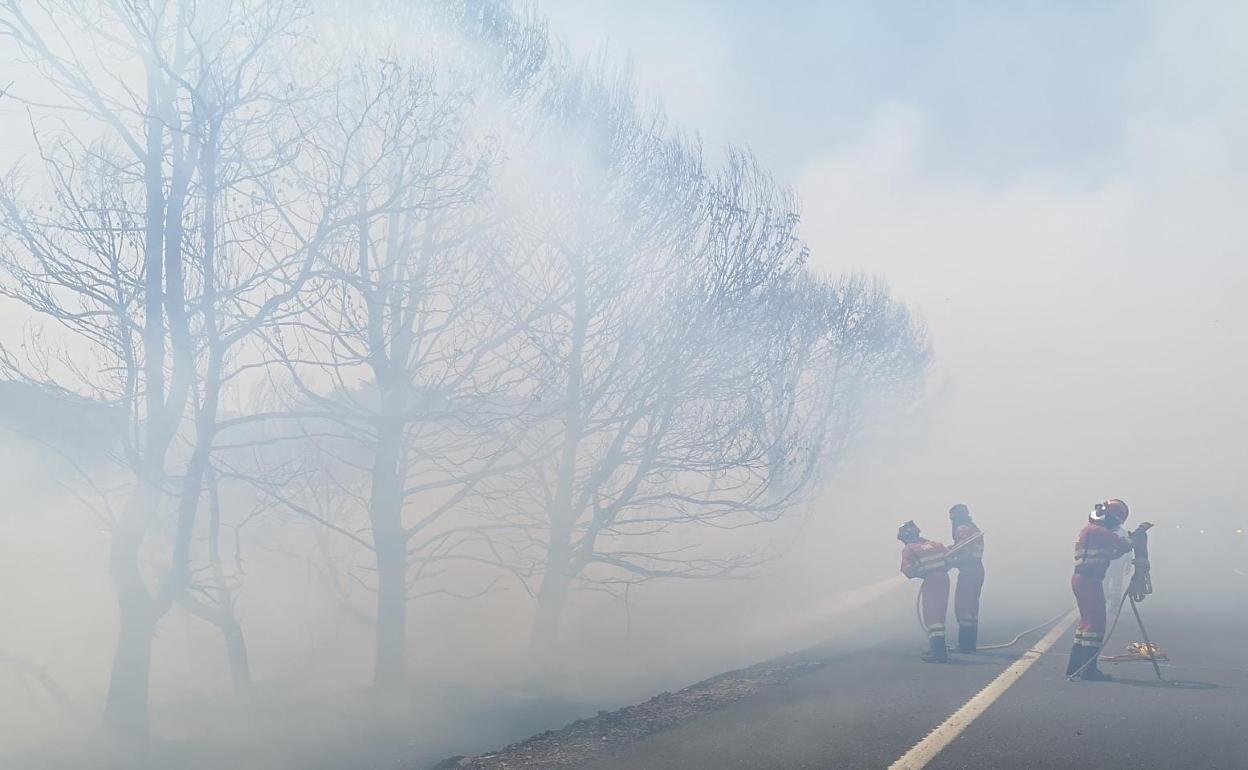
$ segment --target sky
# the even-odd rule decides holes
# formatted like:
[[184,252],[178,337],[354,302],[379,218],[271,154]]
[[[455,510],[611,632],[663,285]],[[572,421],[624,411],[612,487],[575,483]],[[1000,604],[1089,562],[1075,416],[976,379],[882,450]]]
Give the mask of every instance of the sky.
[[674,122],[702,136],[712,156],[728,145],[746,145],[803,199],[803,228],[816,270],[876,272],[927,320],[937,354],[929,413],[903,439],[845,471],[844,499],[876,516],[941,521],[948,503],[963,499],[983,515],[1038,520],[1037,536],[1069,540],[1092,502],[1114,495],[1129,500],[1138,514],[1169,522],[1243,522],[1246,495],[1238,477],[1247,460],[1248,409],[1241,390],[1248,363],[1246,230],[1242,213],[1248,206],[1248,51],[1240,43],[1248,29],[1248,6],[1235,3],[1053,2],[985,3],[667,1],[547,0],[539,6],[575,53],[603,47],[631,59],[642,89],[661,98]]

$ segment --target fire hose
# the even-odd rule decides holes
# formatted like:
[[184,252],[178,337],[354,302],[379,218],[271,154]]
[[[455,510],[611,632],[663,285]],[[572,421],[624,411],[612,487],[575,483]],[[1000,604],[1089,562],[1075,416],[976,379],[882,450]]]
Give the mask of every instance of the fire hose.
[[[1006,649],[1018,643],[1023,637],[1052,625],[1066,615],[1064,610],[1061,614],[1020,632],[1008,642],[989,645],[978,645],[976,650],[993,650]],[[983,532],[977,532],[974,536],[954,546],[948,550],[948,556],[953,556],[960,550],[983,538]],[[921,629],[926,636],[926,625],[923,620],[922,613],[922,585],[916,597],[915,612]]]
[[[977,645],[976,650],[984,651],[1006,649],[1018,643],[1023,637],[1052,625],[1066,615],[1068,611],[1064,609],[1062,613],[1041,623],[1020,632],[1008,642],[989,645]],[[926,636],[926,625],[923,621],[921,605],[922,599],[922,588],[921,586],[916,599],[916,615],[921,629]]]

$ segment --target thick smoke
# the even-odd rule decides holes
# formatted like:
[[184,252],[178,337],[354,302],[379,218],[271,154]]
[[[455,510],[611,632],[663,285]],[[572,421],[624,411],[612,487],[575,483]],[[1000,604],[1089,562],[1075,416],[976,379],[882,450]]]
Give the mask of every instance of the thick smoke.
[[[532,10],[503,3],[344,4],[253,0],[223,4],[0,4],[0,30],[19,77],[2,98],[28,113],[27,133],[0,188],[0,283],[16,330],[3,339],[5,448],[14,482],[5,573],[14,586],[11,633],[1,641],[13,762],[73,766],[95,751],[121,766],[343,766],[395,760],[416,763],[498,742],[812,636],[810,623],[786,632],[775,614],[743,621],[715,608],[762,592],[813,516],[834,515],[810,502],[854,452],[921,398],[931,348],[924,328],[879,278],[814,271],[800,231],[797,199],[745,150],[710,160],[609,55],[570,56]],[[842,615],[888,587],[879,583],[819,611]]]

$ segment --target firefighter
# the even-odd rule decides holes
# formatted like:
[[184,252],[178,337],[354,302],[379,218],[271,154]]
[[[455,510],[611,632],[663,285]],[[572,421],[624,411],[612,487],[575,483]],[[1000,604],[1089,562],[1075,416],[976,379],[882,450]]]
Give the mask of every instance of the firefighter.
[[1098,670],[1097,661],[1104,638],[1107,616],[1103,581],[1112,561],[1132,551],[1132,541],[1114,532],[1128,516],[1128,506],[1120,499],[1112,499],[1098,503],[1088,517],[1089,522],[1079,534],[1075,546],[1075,565],[1071,588],[1076,598],[1080,619],[1068,664],[1067,675],[1073,675],[1081,670],[1083,680],[1102,681],[1112,678]]
[[957,650],[966,653],[974,652],[977,645],[978,620],[980,600],[985,575],[983,563],[984,544],[983,533],[973,521],[968,508],[965,504],[955,504],[949,511],[953,542],[950,551],[950,567],[958,570],[954,600],[954,610],[959,628]]
[[922,578],[921,595],[922,619],[928,636],[930,652],[926,659],[935,662],[947,662],[948,658],[945,634],[945,622],[947,613],[949,588],[947,550],[943,544],[922,538],[918,526],[912,521],[907,521],[898,529],[897,538],[904,544],[900,570],[908,578]]

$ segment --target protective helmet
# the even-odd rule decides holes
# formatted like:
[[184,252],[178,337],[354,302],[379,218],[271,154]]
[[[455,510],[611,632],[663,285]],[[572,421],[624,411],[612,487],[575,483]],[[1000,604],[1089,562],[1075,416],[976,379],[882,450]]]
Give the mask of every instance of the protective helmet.
[[897,534],[897,540],[904,542],[911,542],[919,538],[920,534],[919,528],[913,520],[909,520],[899,527]]
[[1119,499],[1112,498],[1104,502],[1096,504],[1093,510],[1089,515],[1089,521],[1098,524],[1107,524],[1111,526],[1120,525],[1127,519],[1129,511],[1125,502]]
[[962,519],[970,519],[970,513],[969,509],[965,504],[959,503],[951,507],[948,512],[951,520]]

